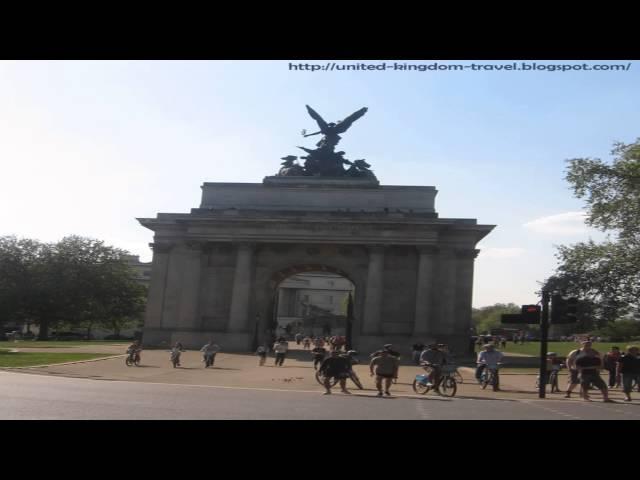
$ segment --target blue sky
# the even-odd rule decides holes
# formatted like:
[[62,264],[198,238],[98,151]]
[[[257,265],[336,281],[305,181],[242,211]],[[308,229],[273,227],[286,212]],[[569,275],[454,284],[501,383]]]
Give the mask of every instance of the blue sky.
[[[335,121],[366,105],[370,111],[345,134],[340,145],[350,159],[366,158],[383,185],[434,185],[439,190],[435,205],[441,217],[477,218],[479,222],[498,226],[479,246],[482,251],[475,264],[474,307],[501,302],[534,303],[538,282],[551,274],[555,266],[554,246],[603,236],[582,225],[582,202],[573,197],[563,177],[566,159],[586,156],[607,159],[614,141],[633,142],[640,134],[636,117],[640,109],[640,62],[631,62],[630,71],[290,71],[288,61],[130,61],[0,62],[0,158],[3,172],[0,191],[0,235],[12,234],[52,241],[71,233],[100,238],[150,260],[152,233],[137,224],[135,217],[153,217],[158,212],[186,212],[200,203],[200,186],[204,181],[257,182],[278,170],[281,156],[297,153],[295,145],[314,145],[315,139],[302,140],[299,130],[315,128],[303,105],[310,104],[328,121]],[[511,62],[471,61],[438,64],[510,64]],[[536,64],[584,64],[579,62],[537,60]],[[629,63],[616,61],[589,61],[589,65]],[[374,61],[345,63],[381,64]]]

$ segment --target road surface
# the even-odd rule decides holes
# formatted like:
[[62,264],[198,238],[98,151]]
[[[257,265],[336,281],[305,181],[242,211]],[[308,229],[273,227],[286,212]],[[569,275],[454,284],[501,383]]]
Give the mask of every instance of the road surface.
[[322,396],[321,389],[296,391],[274,388],[251,388],[96,380],[7,372],[0,372],[0,419],[257,419],[279,419],[302,420],[337,419],[398,420],[491,419],[561,420],[580,419],[640,420],[640,403],[625,404],[560,400],[536,400],[444,398],[433,395],[421,397],[408,395],[377,398],[374,391],[355,392],[350,396],[341,394],[338,389],[332,396]]

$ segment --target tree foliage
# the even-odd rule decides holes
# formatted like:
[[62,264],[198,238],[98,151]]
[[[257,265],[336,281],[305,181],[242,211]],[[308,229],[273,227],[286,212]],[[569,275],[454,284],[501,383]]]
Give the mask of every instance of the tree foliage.
[[506,304],[497,303],[493,305],[472,310],[472,321],[478,334],[488,333],[492,329],[502,327],[506,325],[501,324],[501,314],[509,314],[520,313],[521,307],[512,303]]
[[146,301],[146,289],[134,281],[130,267],[124,262],[123,257],[127,252],[107,245],[98,240],[76,236],[69,236],[56,243],[41,243],[37,241],[10,237],[0,237],[0,318],[5,321],[31,321],[40,327],[40,338],[47,338],[50,328],[63,324],[90,328],[94,325],[107,326],[117,333],[122,325],[140,318]]
[[633,144],[616,143],[612,151],[613,159],[610,165],[599,159],[581,158],[569,160],[566,179],[571,186],[576,197],[586,200],[587,214],[586,223],[609,234],[606,241],[597,243],[592,240],[558,248],[557,256],[559,263],[556,274],[545,282],[545,289],[556,290],[588,300],[592,304],[592,325],[602,327],[631,311],[637,311],[640,294],[640,138]]

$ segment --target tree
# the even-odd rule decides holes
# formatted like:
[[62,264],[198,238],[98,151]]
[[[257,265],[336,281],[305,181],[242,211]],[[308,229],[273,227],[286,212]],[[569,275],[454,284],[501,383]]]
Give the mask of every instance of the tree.
[[499,328],[504,326],[501,322],[501,314],[509,314],[520,313],[521,307],[512,303],[506,304],[497,303],[491,306],[488,306],[472,310],[472,320],[478,334],[482,334],[490,331],[495,328]]
[[593,316],[597,326],[602,327],[632,310],[637,311],[640,294],[640,139],[631,144],[616,143],[612,151],[613,159],[610,165],[599,159],[581,158],[568,160],[566,178],[578,198],[585,199],[587,208],[586,223],[610,234],[604,243],[596,243],[591,241],[558,247],[557,257],[559,261],[556,275],[545,282],[546,288],[551,289],[560,287],[564,293],[577,296],[590,301],[593,307]]
[[39,340],[48,338],[50,328],[61,324],[86,327],[89,333],[95,323],[108,324],[117,334],[124,324],[140,319],[146,299],[146,289],[134,282],[130,268],[123,259],[127,252],[104,244],[98,240],[76,236],[69,236],[56,243],[44,244],[30,240],[18,240],[14,237],[0,237],[0,314],[5,318],[16,320],[30,319],[40,327]]
[[33,284],[33,273],[35,266],[46,247],[38,241],[27,239],[19,239],[14,236],[0,237],[0,326],[10,322],[14,323],[28,320],[29,314],[30,288]]

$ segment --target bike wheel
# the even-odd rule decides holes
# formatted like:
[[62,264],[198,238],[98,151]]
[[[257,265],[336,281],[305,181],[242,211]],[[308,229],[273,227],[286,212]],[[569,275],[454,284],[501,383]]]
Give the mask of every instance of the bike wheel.
[[130,357],[127,357],[125,361],[126,365],[127,367],[128,365],[128,367],[132,365],[132,361],[131,361]]
[[358,389],[363,390],[364,388],[362,384],[356,374],[352,372],[349,377],[357,387]]
[[439,387],[439,391],[441,395],[447,397],[451,397],[455,396],[457,390],[457,386],[456,381],[453,377],[446,377],[441,380]]
[[487,375],[483,375],[483,377],[481,377],[481,387],[484,391],[489,384],[489,379]]
[[[317,381],[320,385],[325,386],[325,378],[326,378],[323,374],[318,371],[317,373],[316,371],[315,377]],[[332,387],[336,385],[338,382],[338,378],[334,377],[331,377],[329,381],[329,385]]]
[[137,357],[134,361],[135,366],[139,366],[140,364],[140,359],[138,358]]
[[425,394],[430,390],[430,387],[414,379],[413,385],[413,389],[416,393],[424,395]]

